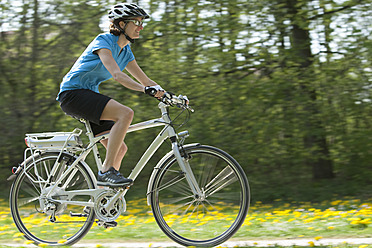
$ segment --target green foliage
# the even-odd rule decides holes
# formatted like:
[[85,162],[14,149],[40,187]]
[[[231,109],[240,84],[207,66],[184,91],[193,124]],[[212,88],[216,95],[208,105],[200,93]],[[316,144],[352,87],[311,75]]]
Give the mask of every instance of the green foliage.
[[[285,197],[310,198],[322,199],[333,193],[370,195],[372,147],[371,78],[370,59],[372,55],[372,43],[368,36],[371,32],[371,12],[368,1],[314,1],[310,0],[272,1],[221,0],[211,1],[152,0],[148,1],[136,1],[147,9],[152,17],[145,25],[141,39],[131,46],[138,63],[148,76],[170,91],[188,95],[196,111],[186,127],[192,135],[187,142],[198,142],[220,147],[233,155],[244,168],[250,181],[254,199],[269,200]],[[55,100],[62,78],[92,39],[101,32],[100,23],[112,1],[70,1],[25,0],[21,7],[13,8],[10,0],[1,5],[0,64],[0,109],[2,130],[0,148],[0,179],[3,183],[11,167],[23,160],[23,138],[25,133],[34,132],[71,130],[82,125],[63,114]],[[130,92],[112,80],[102,84],[101,91],[135,110],[134,123],[157,117],[156,101],[142,94]],[[124,174],[128,174],[158,130],[154,129],[128,135],[126,139],[129,150],[123,164]],[[136,185],[142,194],[144,190],[139,185],[144,183],[152,169],[150,165]],[[152,167],[169,148],[166,144],[150,163]],[[319,182],[316,178],[328,178]]]

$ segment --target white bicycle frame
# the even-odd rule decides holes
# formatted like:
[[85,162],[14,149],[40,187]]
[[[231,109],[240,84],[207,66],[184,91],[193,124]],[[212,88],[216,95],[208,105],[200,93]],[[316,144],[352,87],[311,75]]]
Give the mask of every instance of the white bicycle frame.
[[[181,156],[177,139],[177,134],[171,124],[171,120],[168,113],[168,105],[161,102],[157,105],[161,111],[162,117],[158,119],[154,119],[129,126],[128,133],[159,126],[165,126],[144,153],[128,177],[134,181],[151,158],[153,155],[167,138],[170,138],[172,145],[172,152],[174,155],[194,195],[201,196],[203,195],[202,191],[198,185],[191,168],[187,160]],[[77,171],[75,167],[80,161],[84,165],[96,184],[96,179],[91,169],[84,161],[87,155],[93,150],[95,161],[98,169],[102,169],[102,163],[97,146],[98,142],[109,137],[109,134],[94,137],[89,122],[85,122],[89,139],[89,144],[59,178],[54,183],[47,192],[43,195],[41,197],[60,204],[67,204],[94,207],[94,202],[90,202],[66,200],[60,200],[52,199],[53,192],[57,189],[58,185],[68,176],[68,178],[64,183],[63,190],[62,194],[67,196],[67,199],[71,199],[75,196],[80,195],[84,195],[91,196],[95,198],[100,194],[108,190],[103,188],[75,190],[69,191],[64,191],[64,187],[66,187]],[[108,207],[112,206],[116,201],[116,200],[125,195],[129,188],[120,188],[105,206]],[[59,158],[57,160],[49,176],[48,181],[53,177],[58,170],[57,166]],[[149,186],[152,182],[154,180],[150,177]],[[61,195],[61,188],[58,188],[58,191]],[[63,154],[63,149],[59,155]]]

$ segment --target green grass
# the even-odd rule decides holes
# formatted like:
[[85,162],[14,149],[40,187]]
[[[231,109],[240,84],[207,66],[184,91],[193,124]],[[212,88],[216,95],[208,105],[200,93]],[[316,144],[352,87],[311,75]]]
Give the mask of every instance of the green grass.
[[[349,244],[348,244],[346,243],[347,244],[342,244],[331,246],[333,245],[310,245],[310,244],[307,246],[285,246],[287,247],[279,246],[274,244],[269,247],[271,248],[300,248],[298,247],[305,248],[310,248],[314,247],[319,248],[333,248],[331,247],[338,248],[368,248],[372,247],[372,245]],[[250,247],[259,248],[264,248],[256,245],[253,246],[239,246],[239,248],[252,248]],[[95,247],[100,248],[108,248],[108,246],[100,245],[102,244],[98,243],[95,246]],[[0,244],[0,248],[9,248],[9,246],[1,245]],[[27,246],[19,245],[21,246],[16,246],[19,248],[25,247]],[[65,248],[69,246],[61,246],[61,248]],[[220,246],[216,248],[225,248],[222,246]],[[149,248],[151,247],[151,243],[149,243]],[[124,243],[122,247],[125,248],[125,247]],[[48,248],[48,246],[44,246],[46,247]],[[171,248],[173,247],[169,247],[167,248]]]
[[[325,201],[320,203],[298,202],[285,203],[280,200],[275,201],[273,204],[264,204],[257,202],[251,207],[248,215],[243,225],[232,239],[239,240],[291,239],[306,238],[316,239],[327,238],[345,238],[372,237],[372,199],[364,201],[352,198],[339,199],[341,200]],[[134,242],[145,242],[170,241],[161,231],[157,225],[151,213],[151,209],[146,203],[146,199],[127,202],[127,212],[118,218],[118,227],[105,229],[94,224],[91,230],[81,242],[95,242],[101,244],[117,241]],[[24,244],[25,240],[15,227],[11,218],[9,209],[5,200],[0,200],[0,244],[11,242],[16,243],[20,245]],[[50,233],[62,231],[68,232],[68,226],[63,229],[48,229]],[[343,245],[338,247],[358,247],[360,246]],[[35,221],[34,225],[39,225]]]

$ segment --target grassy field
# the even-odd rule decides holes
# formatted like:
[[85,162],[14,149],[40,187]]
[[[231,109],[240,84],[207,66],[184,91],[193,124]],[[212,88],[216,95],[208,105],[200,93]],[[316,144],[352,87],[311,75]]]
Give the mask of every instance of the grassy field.
[[[309,243],[309,246],[316,246],[316,241],[325,238],[345,238],[372,237],[372,199],[363,200],[352,198],[344,198],[344,199],[328,201],[319,203],[299,202],[293,202],[289,203],[283,202],[279,199],[271,204],[264,204],[260,202],[256,202],[250,209],[249,213],[243,225],[233,239],[238,240],[292,239],[307,238],[313,239],[315,243]],[[141,199],[127,202],[127,212],[119,217],[117,227],[105,229],[94,224],[93,227],[85,238],[80,242],[96,240],[98,245],[119,240],[127,242],[148,242],[150,247],[151,242],[160,241],[170,241],[159,229],[152,215],[150,207],[146,203],[146,199]],[[0,244],[5,244],[10,242],[19,244],[20,246],[28,243],[14,226],[7,201],[0,200]],[[338,247],[353,247],[364,248],[369,247],[364,245],[354,246],[346,244]],[[51,233],[61,231],[50,228],[47,231]],[[66,225],[62,231],[68,232],[70,226]],[[38,222],[31,223],[37,226]]]

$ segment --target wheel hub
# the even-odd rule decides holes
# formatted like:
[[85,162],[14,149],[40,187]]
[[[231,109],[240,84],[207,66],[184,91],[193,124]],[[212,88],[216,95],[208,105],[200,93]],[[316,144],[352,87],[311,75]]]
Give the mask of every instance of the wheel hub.
[[53,191],[49,198],[44,197],[49,193],[53,186],[49,186],[42,190],[42,192],[40,198],[39,197],[40,206],[44,213],[48,215],[59,215],[63,213],[66,209],[67,208],[67,204],[61,204],[52,200],[65,200],[68,198],[67,197],[64,192],[66,192],[60,187],[56,187]]

